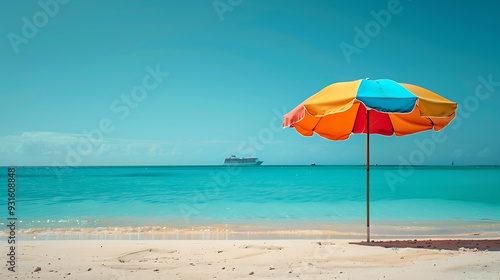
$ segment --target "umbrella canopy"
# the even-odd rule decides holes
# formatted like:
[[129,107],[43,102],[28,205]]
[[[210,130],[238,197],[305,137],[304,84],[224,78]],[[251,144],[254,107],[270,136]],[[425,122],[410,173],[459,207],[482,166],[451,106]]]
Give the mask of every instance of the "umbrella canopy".
[[293,127],[301,134],[305,136],[312,136],[314,132],[321,136],[331,140],[347,140],[352,133],[367,133],[368,127],[366,122],[367,111],[371,111],[369,133],[389,136],[394,134],[400,136],[433,129],[438,131],[445,127],[455,116],[457,104],[426,89],[415,85],[400,83],[388,79],[375,80],[363,79],[354,81],[331,84],[306,100],[284,116],[283,127]]
[[369,134],[376,134],[388,136],[393,135],[402,136],[433,129],[439,131],[449,124],[455,116],[457,104],[427,89],[411,84],[399,83],[386,79],[374,80],[364,79],[354,81],[335,83],[328,86],[310,97],[284,116],[283,127],[293,127],[301,134],[305,136],[311,136],[315,133],[330,140],[347,140],[351,134],[358,134],[365,133],[367,137],[367,156],[366,160],[367,180],[367,242],[370,238],[369,201]]

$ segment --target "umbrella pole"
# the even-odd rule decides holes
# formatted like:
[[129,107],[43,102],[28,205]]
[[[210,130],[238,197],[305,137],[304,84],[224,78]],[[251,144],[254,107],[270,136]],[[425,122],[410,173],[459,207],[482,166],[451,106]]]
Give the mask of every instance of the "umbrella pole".
[[370,125],[370,110],[367,109],[367,117],[366,124],[367,122],[367,127],[366,136],[367,134],[366,143],[366,195],[366,201],[367,223],[367,242],[370,242],[370,190],[369,185],[370,179],[369,175],[370,165],[370,136],[369,138],[370,133],[369,129]]

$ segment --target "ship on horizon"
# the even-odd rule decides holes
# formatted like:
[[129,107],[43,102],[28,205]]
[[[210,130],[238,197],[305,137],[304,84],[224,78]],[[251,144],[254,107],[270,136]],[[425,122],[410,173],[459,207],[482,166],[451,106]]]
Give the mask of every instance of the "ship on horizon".
[[257,166],[262,164],[264,162],[262,161],[261,161],[257,158],[250,157],[248,158],[239,158],[234,155],[233,155],[230,157],[225,159],[223,165],[245,166]]

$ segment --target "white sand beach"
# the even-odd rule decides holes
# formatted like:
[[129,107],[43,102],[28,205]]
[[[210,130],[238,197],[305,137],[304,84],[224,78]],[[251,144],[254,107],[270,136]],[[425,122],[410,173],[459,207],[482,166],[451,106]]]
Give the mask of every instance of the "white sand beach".
[[[349,242],[361,240],[312,240],[297,239],[293,240],[42,240],[18,241],[17,247],[15,272],[9,271],[7,263],[0,273],[0,279],[206,279],[500,279],[500,251],[465,248],[451,250],[403,247],[399,248],[357,245]],[[3,242],[3,252],[8,251],[7,242]],[[458,247],[460,243],[453,243]]]

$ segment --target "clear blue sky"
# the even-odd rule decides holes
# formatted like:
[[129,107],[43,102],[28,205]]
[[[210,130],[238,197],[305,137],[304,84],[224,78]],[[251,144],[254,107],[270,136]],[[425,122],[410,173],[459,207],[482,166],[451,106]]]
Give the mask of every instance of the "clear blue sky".
[[319,137],[302,137],[293,129],[281,129],[282,116],[306,98],[331,83],[364,78],[386,78],[422,86],[458,103],[461,110],[457,119],[440,133],[428,132],[402,137],[372,136],[372,164],[398,164],[406,162],[418,164],[500,164],[500,53],[500,1],[386,1],[269,1],[261,0],[111,1],[41,0],[37,1],[3,1],[0,11],[0,165],[179,165],[220,164],[229,155],[248,156],[254,154],[268,164],[363,164],[365,160],[365,135],[353,135],[348,141],[332,142]]

